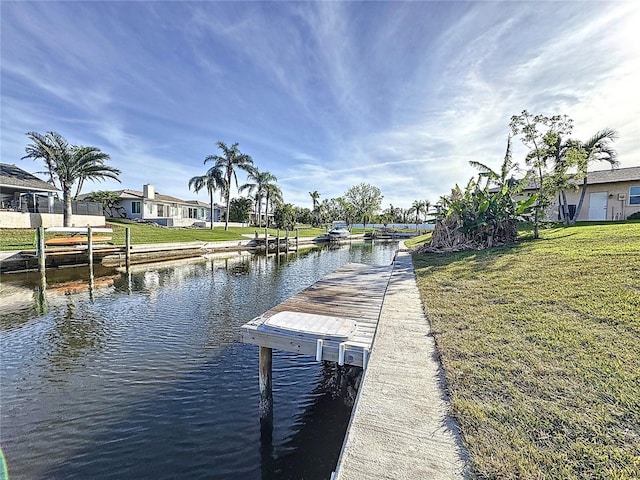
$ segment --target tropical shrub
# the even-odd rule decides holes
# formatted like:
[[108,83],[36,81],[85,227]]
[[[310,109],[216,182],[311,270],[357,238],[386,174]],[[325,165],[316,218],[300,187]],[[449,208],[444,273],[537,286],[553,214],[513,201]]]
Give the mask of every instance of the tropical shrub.
[[228,218],[232,222],[248,222],[252,206],[252,202],[251,198],[241,197],[231,199]]
[[481,171],[477,178],[472,178],[463,191],[457,184],[452,190],[451,194],[443,197],[437,206],[436,223],[431,242],[420,251],[453,251],[489,248],[493,246],[509,244],[516,242],[518,220],[530,214],[537,199],[535,194],[525,200],[515,201],[514,197],[521,193],[530,178],[527,174],[522,180],[516,180],[511,174],[517,168],[511,158],[511,144],[509,139],[505,159],[499,173],[478,162],[469,162]]
[[276,228],[283,229],[293,230],[295,228],[296,218],[296,212],[294,206],[289,203],[281,204],[276,207],[274,211],[274,221]]

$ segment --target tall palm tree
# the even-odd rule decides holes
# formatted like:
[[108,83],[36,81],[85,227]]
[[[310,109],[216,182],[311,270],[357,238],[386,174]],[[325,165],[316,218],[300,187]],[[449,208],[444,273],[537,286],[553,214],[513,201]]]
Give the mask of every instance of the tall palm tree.
[[319,208],[320,204],[319,200],[320,196],[319,192],[317,190],[308,193],[312,200],[312,225],[317,225],[320,223],[319,220],[320,215]]
[[578,169],[583,178],[583,183],[581,187],[581,191],[579,201],[574,214],[571,219],[571,224],[574,224],[579,216],[583,203],[586,191],[587,183],[587,171],[589,163],[596,161],[607,161],[613,169],[619,165],[617,158],[617,153],[609,144],[617,138],[617,132],[612,129],[608,128],[598,132],[585,142],[578,142],[579,147],[583,150],[583,161],[579,162]]
[[418,229],[418,225],[420,220],[421,213],[428,213],[430,206],[430,201],[415,200],[412,205],[411,209],[415,214],[416,230]]
[[119,181],[120,170],[106,165],[105,161],[111,157],[96,147],[70,145],[65,138],[55,132],[48,132],[43,135],[36,132],[28,132],[27,135],[32,142],[25,147],[26,155],[21,158],[42,159],[47,167],[51,182],[55,186],[59,186],[63,193],[64,212],[63,217],[63,226],[68,227],[72,226],[72,190],[75,183],[79,182],[77,194],[80,190],[84,181],[89,180],[94,181],[109,178]]
[[271,206],[273,210],[276,206],[281,204],[283,200],[282,190],[274,183],[265,185],[266,199],[266,209],[265,213],[266,221],[266,227],[269,228],[269,207]]
[[204,175],[191,177],[188,184],[190,190],[192,187],[197,194],[202,188],[206,188],[208,192],[210,200],[211,224],[211,230],[214,229],[214,194],[216,190],[221,189],[221,196],[226,190],[222,170],[215,166],[209,169]]
[[249,182],[241,186],[239,191],[248,190],[248,194],[251,195],[255,190],[255,199],[256,225],[260,226],[262,200],[266,194],[266,187],[271,184],[277,181],[277,177],[268,171],[259,171],[256,167],[252,167],[248,172],[247,179]]
[[319,192],[316,190],[312,192],[308,192],[312,200],[312,211],[314,211],[318,208],[319,204],[319,200],[320,196]]
[[232,180],[235,180],[236,188],[238,188],[236,169],[240,169],[249,172],[253,166],[253,160],[249,155],[241,153],[238,148],[238,143],[234,143],[231,147],[227,146],[224,142],[218,140],[217,145],[222,151],[223,155],[210,155],[205,158],[204,162],[206,163],[210,161],[215,162],[215,168],[219,168],[223,173],[225,194],[226,198],[225,231],[228,231],[229,215],[230,197]]

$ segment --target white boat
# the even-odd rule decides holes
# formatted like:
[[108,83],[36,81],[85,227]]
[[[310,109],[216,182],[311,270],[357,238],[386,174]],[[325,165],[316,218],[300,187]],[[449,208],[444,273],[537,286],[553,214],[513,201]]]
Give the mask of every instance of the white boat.
[[329,239],[332,240],[344,239],[349,238],[351,233],[350,232],[346,227],[336,227],[338,228],[333,228],[330,230],[328,232]]

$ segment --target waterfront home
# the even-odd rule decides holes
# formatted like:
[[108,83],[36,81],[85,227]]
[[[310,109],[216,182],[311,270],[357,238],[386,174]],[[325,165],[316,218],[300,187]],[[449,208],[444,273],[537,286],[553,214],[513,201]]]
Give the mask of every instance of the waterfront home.
[[[586,189],[582,207],[577,221],[625,220],[632,214],[640,212],[640,166],[601,170],[588,172]],[[571,217],[575,212],[581,195],[582,179],[576,183],[578,188],[566,191],[569,211]],[[554,197],[551,204],[546,211],[548,220],[561,220],[558,196]],[[530,196],[537,191],[537,182],[533,179],[516,199],[520,200]]]
[[172,227],[197,226],[207,226],[211,221],[218,222],[223,218],[224,207],[214,203],[213,213],[211,209],[210,204],[195,200],[184,200],[167,195],[157,193],[154,186],[150,184],[145,184],[142,191],[127,189],[115,191],[119,200],[118,205],[111,214],[116,217],[145,220],[151,221],[160,225]]
[[[14,165],[0,163],[0,228],[28,228],[61,226],[63,222],[63,211],[62,192],[53,185]],[[101,226],[106,223],[101,204],[90,202],[74,202],[72,204],[72,221],[74,225],[83,226]]]

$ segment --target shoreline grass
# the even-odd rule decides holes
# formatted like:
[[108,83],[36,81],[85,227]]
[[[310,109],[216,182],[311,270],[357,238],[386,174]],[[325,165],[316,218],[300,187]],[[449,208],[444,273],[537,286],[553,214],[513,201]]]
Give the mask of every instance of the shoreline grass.
[[471,458],[475,477],[485,479],[627,479],[640,478],[640,223],[541,229],[541,240],[526,239],[515,246],[448,254],[414,255],[414,265],[421,294],[443,364],[453,409]]
[[[243,235],[264,235],[264,228],[250,227],[230,227],[226,232],[223,227],[216,227],[212,229],[170,228],[159,227],[141,223],[124,220],[113,221],[109,220],[106,226],[113,228],[112,241],[113,245],[125,245],[125,228],[129,227],[131,231],[131,236],[133,244],[186,242],[195,241],[211,242],[220,241],[247,240]],[[0,229],[0,250],[26,250],[35,248],[35,229]],[[325,228],[299,227],[299,237],[315,237],[325,233]],[[269,235],[276,235],[277,229],[269,229]],[[45,234],[46,239],[53,238],[54,234]],[[281,230],[280,235],[284,238],[285,232]],[[295,232],[290,232],[290,236],[295,236]]]

